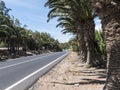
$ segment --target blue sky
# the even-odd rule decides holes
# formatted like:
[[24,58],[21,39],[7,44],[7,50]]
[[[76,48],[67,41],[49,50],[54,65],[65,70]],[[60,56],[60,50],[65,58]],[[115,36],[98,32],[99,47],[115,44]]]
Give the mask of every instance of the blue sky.
[[[34,31],[45,32],[50,33],[53,38],[54,36],[54,38],[59,40],[61,42],[65,42],[69,40],[72,36],[71,34],[67,34],[65,35],[61,33],[61,28],[56,28],[57,21],[55,19],[50,21],[51,22],[47,23],[47,15],[50,10],[46,7],[44,7],[44,3],[48,0],[2,0],[5,1],[7,7],[13,10],[9,12],[11,13],[10,14],[14,16],[14,17],[19,19],[23,26],[25,23],[28,27],[27,28],[32,30]],[[96,24],[96,29],[99,29],[100,27],[100,20],[99,22],[98,18],[95,20]]]

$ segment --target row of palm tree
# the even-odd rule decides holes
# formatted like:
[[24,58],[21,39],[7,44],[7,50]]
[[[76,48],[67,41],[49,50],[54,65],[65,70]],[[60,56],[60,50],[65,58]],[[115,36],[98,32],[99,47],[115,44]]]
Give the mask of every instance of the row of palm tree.
[[85,0],[48,0],[45,5],[46,6],[47,6],[52,9],[51,10],[48,15],[48,20],[53,19],[51,18],[57,17],[59,24],[58,22],[57,28],[58,26],[63,28],[62,32],[65,33],[72,33],[77,36],[78,53],[80,56],[80,58],[81,62],[85,63],[91,66],[94,64],[95,58],[94,59],[95,52],[95,48],[94,44],[95,40],[95,35],[94,22],[93,20],[94,18],[92,14],[92,8],[90,2],[91,1]]
[[10,55],[13,54],[18,54],[18,50],[19,52],[22,48],[22,51],[31,50],[36,50],[41,52],[46,50],[57,51],[61,50],[61,46],[60,48],[58,40],[54,39],[50,34],[42,32],[41,33],[36,31],[34,32],[31,30],[26,29],[26,25],[22,26],[21,25],[20,21],[19,20],[14,18],[14,17],[9,15],[9,13],[10,9],[6,8],[5,4],[2,0],[0,3],[0,42],[4,42],[8,48],[9,53],[10,51]]
[[93,18],[94,19],[96,15],[102,20],[102,22],[103,36],[106,48],[107,58],[107,77],[106,84],[103,90],[120,90],[120,17],[119,19],[120,13],[120,1],[118,0],[47,0],[45,6],[48,6],[50,9],[50,11],[48,15],[48,21],[53,18],[57,17],[57,19],[59,23],[57,26],[58,27],[59,26],[63,28],[62,32],[65,33],[74,33],[72,34],[76,35],[77,39],[78,52],[80,56],[80,60],[88,65],[92,66],[94,63],[96,59],[95,57],[97,53],[96,53],[95,34],[95,27]]

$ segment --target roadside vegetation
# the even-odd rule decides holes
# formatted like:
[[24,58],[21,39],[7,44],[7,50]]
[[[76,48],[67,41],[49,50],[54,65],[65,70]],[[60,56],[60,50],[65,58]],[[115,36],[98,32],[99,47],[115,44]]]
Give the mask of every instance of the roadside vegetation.
[[[50,34],[45,32],[39,32],[37,31],[33,32],[32,30],[28,30],[25,25],[22,26],[19,20],[14,17],[9,15],[9,13],[10,9],[6,7],[4,2],[0,0],[0,47],[7,47],[7,49],[1,50],[0,51],[0,60],[4,58],[14,57],[18,57],[22,54],[24,54],[28,55],[27,51],[37,54],[45,52],[54,51],[59,51],[69,49],[77,52],[79,56],[79,61],[86,67],[108,68],[107,69],[107,77],[105,85],[103,89],[104,90],[120,90],[120,17],[120,1],[118,0],[48,0],[45,4],[45,6],[50,8],[50,12],[48,14],[48,23],[52,18],[57,18],[58,23],[55,27],[61,27],[61,30],[63,34],[68,33],[72,33],[74,37],[68,42],[64,43],[59,43],[59,41],[52,38]],[[98,17],[101,19],[102,26],[102,30],[97,31],[96,29],[95,31],[95,24],[94,19]]]
[[86,65],[91,66],[96,66],[98,59],[103,59],[102,57],[105,55],[104,50],[105,47],[103,39],[103,32],[101,31],[95,31],[94,17],[95,18],[99,16],[97,16],[92,14],[93,12],[92,7],[90,3],[90,1],[86,0],[74,0],[70,1],[64,0],[65,1],[61,0],[48,0],[48,2],[46,2],[45,6],[48,6],[51,10],[48,14],[48,21],[50,21],[52,19],[57,17],[58,25],[57,23],[56,27],[61,27],[62,29],[62,34],[71,33],[75,36],[68,42],[69,47],[71,47],[74,51],[78,51],[77,52],[80,57],[81,63],[86,63]]
[[9,13],[11,9],[7,8],[4,2],[2,0],[0,3],[0,60],[2,60],[10,58],[16,58],[16,57],[29,55],[36,54],[46,53],[49,52],[60,51],[63,49],[60,46],[60,45],[59,41],[53,38],[49,33],[44,32],[40,32],[36,31],[34,32],[31,30],[26,29],[27,25],[22,25],[19,20],[20,19],[15,18],[14,16],[10,16]]
[[[57,27],[61,27],[63,33],[73,33],[71,34],[75,35],[75,39],[72,40],[71,43],[72,44],[74,48],[73,50],[77,51],[77,52],[79,56],[79,60],[87,67],[103,67],[107,65],[107,78],[105,85],[103,89],[104,90],[120,90],[120,17],[120,1],[118,0],[47,0],[46,4],[44,5],[50,8],[50,12],[48,14],[48,21],[52,19],[57,17],[57,21],[58,21]],[[98,17],[101,19],[102,27],[102,31],[95,31],[95,25],[94,20],[97,16]],[[77,47],[78,48],[74,47],[74,46],[76,43]]]

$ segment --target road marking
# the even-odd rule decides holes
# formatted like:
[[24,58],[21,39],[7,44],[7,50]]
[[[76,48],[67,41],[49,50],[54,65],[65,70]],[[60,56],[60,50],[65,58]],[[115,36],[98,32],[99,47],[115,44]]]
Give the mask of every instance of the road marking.
[[[8,59],[7,62],[15,61],[15,59]],[[41,56],[45,56],[50,54],[51,53],[48,53],[44,54],[39,55]],[[26,58],[26,56],[24,57],[16,58],[18,59],[22,59]],[[31,55],[30,57],[32,57]],[[52,51],[52,53],[53,53],[53,52]],[[33,56],[34,56],[34,55],[33,54]],[[28,57],[29,57],[29,56],[28,55]]]
[[67,53],[65,54],[60,57],[49,63],[43,67],[32,73],[20,80],[7,88],[4,90],[12,90],[12,88],[13,88],[19,84],[26,80],[32,76],[36,74],[42,70],[49,66],[58,60],[61,59],[67,55],[69,53]]
[[14,64],[3,67],[0,68],[0,70],[3,69],[7,68],[18,65],[29,62],[31,62],[38,59],[46,57],[51,55],[52,54],[48,55],[47,55],[36,58],[32,59],[28,61],[24,61],[19,63]]

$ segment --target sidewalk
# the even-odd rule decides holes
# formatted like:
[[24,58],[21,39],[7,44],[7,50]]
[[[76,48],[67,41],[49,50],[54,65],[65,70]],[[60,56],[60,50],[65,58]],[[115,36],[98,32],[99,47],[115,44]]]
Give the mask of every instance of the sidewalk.
[[46,74],[44,75],[40,78],[39,79],[29,90],[102,90],[103,87],[105,83],[106,71],[105,69],[88,68],[83,67],[83,65],[79,64],[79,60],[77,54],[73,52],[72,53],[68,55],[65,59],[56,66]]

